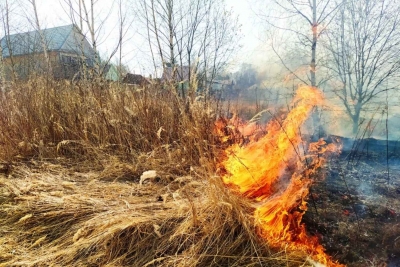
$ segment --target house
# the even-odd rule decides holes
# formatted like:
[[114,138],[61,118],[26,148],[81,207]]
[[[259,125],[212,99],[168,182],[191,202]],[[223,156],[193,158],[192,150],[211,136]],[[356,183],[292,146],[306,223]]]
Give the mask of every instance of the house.
[[215,92],[215,91],[230,90],[230,92],[233,88],[235,84],[233,80],[227,79],[223,80],[213,80],[207,83],[211,84],[210,85],[210,89]]
[[128,73],[123,79],[122,82],[128,84],[142,86],[150,84],[149,80],[148,80],[144,77],[141,75]]
[[193,68],[192,70],[189,66],[181,66],[175,65],[177,66],[172,66],[171,64],[167,64],[163,69],[163,73],[161,79],[164,82],[184,82],[189,81],[190,76],[190,72],[193,72]]
[[57,79],[70,79],[82,75],[86,69],[94,68],[95,52],[81,31],[75,24],[70,25],[44,29],[42,32],[45,42],[50,63],[50,68],[47,64],[43,50],[43,40],[39,31],[34,31],[9,35],[2,38],[0,42],[2,50],[2,55],[5,68],[6,78],[10,80],[14,71],[18,79],[27,79],[34,74],[51,75]]
[[107,81],[111,81],[115,82],[120,81],[120,75],[118,71],[116,66],[113,64],[106,64],[104,68],[104,76]]
[[187,93],[185,93],[189,88],[193,78],[195,74],[195,70],[193,67],[187,66],[174,65],[170,64],[165,64],[162,75],[161,80],[162,83],[172,84],[176,84],[176,89],[179,90],[180,94],[184,96]]

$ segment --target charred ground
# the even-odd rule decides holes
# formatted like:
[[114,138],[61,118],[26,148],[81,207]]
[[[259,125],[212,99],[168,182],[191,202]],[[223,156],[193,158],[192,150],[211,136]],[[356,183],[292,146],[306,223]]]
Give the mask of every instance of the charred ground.
[[348,266],[389,266],[393,267],[400,266],[400,179],[400,167],[399,162],[400,156],[399,141],[378,140],[370,138],[355,141],[350,139],[342,138],[344,146],[340,156],[330,160],[325,171],[325,179],[316,182],[311,190],[309,209],[303,219],[309,231],[317,235],[329,254]]

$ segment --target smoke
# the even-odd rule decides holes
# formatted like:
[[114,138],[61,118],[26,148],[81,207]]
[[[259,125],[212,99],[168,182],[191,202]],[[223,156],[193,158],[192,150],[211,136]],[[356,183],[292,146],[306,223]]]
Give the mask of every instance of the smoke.
[[[267,64],[260,57],[259,61],[252,64],[243,64],[234,72],[232,72],[230,76],[234,84],[233,89],[234,93],[226,91],[226,98],[230,100],[242,102],[247,108],[237,112],[246,119],[249,119],[261,111],[267,109],[272,113],[278,113],[280,109],[290,109],[290,103],[295,91],[301,83],[293,75],[295,74],[283,75],[288,72],[284,70],[277,63]],[[327,84],[322,89],[326,100],[321,112],[321,122],[326,134],[341,136],[351,138],[370,138],[396,140],[400,140],[400,113],[399,98],[393,92],[387,96],[383,94],[375,96],[370,102],[363,106],[358,126],[358,132],[353,133],[353,122],[343,102],[334,94],[333,90],[338,89],[332,84]],[[304,133],[309,133],[308,130],[313,128],[312,122],[307,121],[304,129]],[[354,104],[349,102],[350,107]]]

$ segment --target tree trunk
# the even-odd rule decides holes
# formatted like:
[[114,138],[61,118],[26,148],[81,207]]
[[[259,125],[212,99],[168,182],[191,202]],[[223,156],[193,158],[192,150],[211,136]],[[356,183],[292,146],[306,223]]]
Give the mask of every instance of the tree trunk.
[[359,125],[360,115],[362,107],[361,105],[357,104],[356,103],[354,115],[352,117],[353,125],[352,130],[352,134],[353,132],[354,136],[356,135],[359,129]]
[[[317,85],[316,80],[316,59],[317,39],[318,37],[317,32],[318,28],[317,15],[317,10],[316,0],[313,0],[313,4],[312,25],[312,35],[313,33],[312,41],[311,52],[310,75],[311,85],[314,89]],[[321,124],[321,112],[316,106],[312,115],[313,123],[313,139],[314,141],[319,139],[319,138],[323,137],[324,133],[324,131]]]
[[165,70],[165,63],[166,63],[164,59],[162,48],[159,35],[159,30],[157,26],[155,10],[154,4],[154,0],[151,0],[152,17],[154,30],[155,35],[161,60],[163,67],[163,73]]
[[[168,16],[168,22],[169,38],[169,42],[170,58],[170,62],[174,72],[175,74],[175,70],[174,66],[176,62],[175,63],[174,46],[174,32],[173,15],[173,4],[174,6],[173,0],[168,0],[167,4]],[[174,75],[173,78],[175,78]]]
[[[47,46],[46,39],[42,30],[40,26],[37,9],[36,2],[35,0],[31,0],[31,3],[34,11],[35,21],[36,27],[40,36],[42,47],[45,59],[46,65],[46,71],[53,75],[52,70],[52,68],[49,55],[47,50],[48,50]],[[47,74],[46,77],[48,77]]]
[[6,5],[5,16],[3,19],[4,26],[4,30],[6,34],[5,36],[9,53],[10,60],[11,66],[11,71],[12,81],[15,82],[16,82],[17,78],[17,74],[16,72],[14,59],[12,46],[10,38],[10,21],[9,16],[10,8],[9,10],[8,0],[6,0]]
[[[3,50],[1,44],[0,46],[0,85],[3,85],[5,81],[5,69],[3,57]],[[1,88],[0,90],[1,92]]]
[[317,38],[317,34],[318,24],[317,19],[316,0],[313,0],[313,11],[312,30],[313,34],[312,45],[311,61],[310,65],[311,85],[312,87],[316,87],[316,75],[315,77],[316,71],[316,56]]
[[352,118],[353,122],[352,132],[355,136],[357,134],[358,130],[359,116],[353,116]]

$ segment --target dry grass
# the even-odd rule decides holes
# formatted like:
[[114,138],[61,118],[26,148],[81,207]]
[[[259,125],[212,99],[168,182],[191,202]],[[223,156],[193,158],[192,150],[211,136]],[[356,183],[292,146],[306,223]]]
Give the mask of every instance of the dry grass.
[[[229,192],[215,173],[221,147],[212,132],[217,108],[210,103],[179,98],[173,91],[155,85],[147,88],[135,89],[106,84],[84,84],[72,85],[65,82],[34,80],[23,84],[15,85],[0,95],[0,157],[2,161],[0,179],[0,266],[308,266],[304,256],[289,252],[271,252],[264,242],[255,234],[251,204]],[[142,171],[156,170],[160,177],[143,185],[138,184]]]
[[84,173],[73,172],[59,165],[44,163],[37,167],[18,166],[12,174],[0,177],[0,266],[300,266],[303,262],[300,255],[291,255],[283,253],[272,254],[262,240],[256,236],[252,222],[250,204],[226,191],[218,177],[204,179],[202,169],[193,168],[193,176],[176,178],[168,183],[149,183],[141,186],[137,183],[124,181],[103,181],[104,172],[110,175],[110,167],[104,171]]
[[150,153],[155,150],[163,150],[167,155],[170,150],[176,148],[183,150],[185,164],[189,165],[194,163],[204,156],[209,157],[210,147],[213,143],[213,138],[209,131],[212,129],[213,117],[207,110],[211,110],[210,104],[191,100],[183,100],[170,90],[161,88],[156,85],[145,88],[137,89],[128,88],[114,84],[72,84],[62,81],[48,81],[39,79],[16,85],[1,93],[0,102],[1,107],[0,112],[0,143],[3,148],[0,153],[1,159],[12,160],[15,156],[48,158],[63,157],[83,159],[93,161],[101,160],[105,155],[116,155],[132,158],[143,152]]

